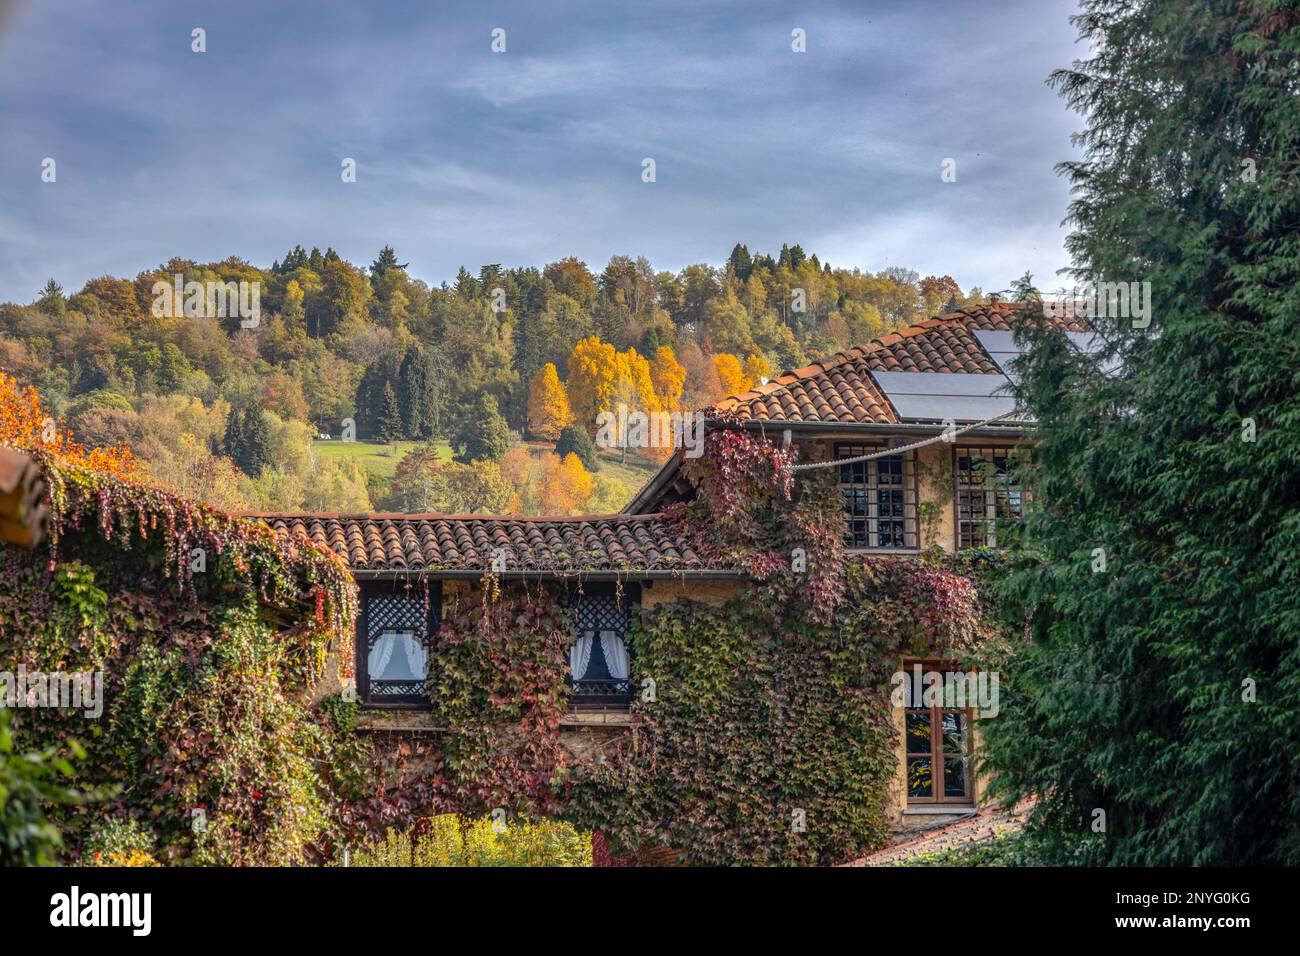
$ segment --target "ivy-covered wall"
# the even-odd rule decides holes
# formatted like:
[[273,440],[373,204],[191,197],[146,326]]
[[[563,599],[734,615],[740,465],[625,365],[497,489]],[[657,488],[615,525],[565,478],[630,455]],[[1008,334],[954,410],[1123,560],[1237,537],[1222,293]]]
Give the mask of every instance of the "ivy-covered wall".
[[88,801],[57,810],[72,860],[91,846],[102,823],[129,821],[161,861],[286,864],[334,858],[340,847],[442,811],[560,817],[599,832],[598,859],[635,860],[665,848],[685,863],[836,863],[883,844],[887,837],[898,740],[889,705],[889,677],[902,656],[964,657],[994,633],[975,585],[943,558],[850,557],[843,552],[838,494],[825,471],[796,480],[787,469],[792,454],[744,431],[725,429],[709,434],[707,454],[692,465],[700,494],[675,512],[701,552],[749,573],[743,585],[662,580],[643,592],[629,632],[633,684],[654,689],[634,700],[626,727],[575,753],[565,680],[571,631],[564,583],[504,583],[489,577],[476,585],[445,588],[430,668],[431,709],[416,722],[365,712],[333,690],[352,657],[353,584],[337,558],[156,491],[51,465],[56,534],[50,546],[37,552],[0,550],[0,661],[34,670],[104,670],[107,683],[104,716],[96,721],[48,708],[17,711],[17,731],[25,746],[85,747],[74,768]]
[[132,832],[132,845],[159,860],[243,864],[284,864],[310,861],[334,828],[334,798],[319,765],[329,761],[335,734],[310,705],[310,688],[321,672],[330,649],[350,640],[355,592],[346,568],[333,555],[278,538],[256,522],[240,521],[139,484],[50,460],[42,462],[54,509],[52,540],[37,550],[0,547],[0,671],[37,687],[39,674],[102,673],[102,713],[42,706],[39,696],[27,696],[11,711],[11,729],[24,749],[52,747],[63,756],[81,799],[49,811],[65,834],[64,859],[88,857],[102,831]]
[[[700,532],[698,545],[753,575],[729,600],[722,585],[656,581],[631,618],[632,685],[646,688],[632,703],[629,724],[602,747],[564,747],[569,723],[564,683],[571,632],[560,584],[504,584],[488,579],[481,588],[451,588],[444,593],[443,623],[432,652],[430,734],[376,737],[373,758],[388,762],[386,793],[373,795],[365,820],[393,818],[393,803],[420,794],[430,809],[560,816],[597,831],[613,858],[638,859],[652,848],[671,848],[684,863],[838,863],[885,843],[896,798],[898,735],[889,698],[891,676],[904,656],[964,659],[996,633],[974,582],[938,553],[921,558],[847,556],[842,548],[839,502],[824,472],[796,482],[785,468],[789,454],[741,431],[710,434],[708,452],[700,461],[701,494],[677,516]],[[696,586],[707,601],[690,600]]]

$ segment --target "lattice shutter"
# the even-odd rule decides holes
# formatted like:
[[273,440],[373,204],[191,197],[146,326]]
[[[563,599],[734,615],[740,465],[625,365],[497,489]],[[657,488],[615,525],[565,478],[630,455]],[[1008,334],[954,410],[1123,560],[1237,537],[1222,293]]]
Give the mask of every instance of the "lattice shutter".
[[[404,632],[409,631],[430,650],[429,629],[430,615],[426,596],[422,590],[405,593],[372,592],[367,596],[366,611],[367,638],[365,652],[367,661],[376,642],[388,631]],[[426,700],[428,693],[427,680],[368,680],[367,698],[408,698]]]

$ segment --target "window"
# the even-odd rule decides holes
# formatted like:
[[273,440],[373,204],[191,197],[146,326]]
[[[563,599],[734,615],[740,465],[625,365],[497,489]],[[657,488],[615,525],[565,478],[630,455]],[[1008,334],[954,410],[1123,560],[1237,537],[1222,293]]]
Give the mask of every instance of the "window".
[[[974,804],[971,771],[972,739],[970,732],[971,709],[942,706],[944,699],[938,695],[934,706],[924,706],[926,697],[914,694],[905,709],[906,765],[907,801],[909,805],[946,804]],[[921,674],[944,673],[933,666],[924,666]],[[910,677],[913,669],[905,668]]]
[[[845,545],[850,548],[877,549],[914,549],[918,548],[916,505],[916,486],[911,452],[840,466],[840,485],[846,522]],[[836,459],[850,458],[886,450],[881,445],[837,444],[833,453]]]
[[626,708],[631,699],[630,661],[624,638],[628,627],[630,605],[634,598],[626,588],[620,596],[613,588],[588,585],[583,593],[572,595],[573,624],[575,639],[569,651],[571,702],[574,709]]
[[397,585],[366,585],[362,593],[362,612],[358,621],[357,685],[360,698],[365,704],[419,706],[428,706],[428,667],[432,633],[436,628],[440,592],[435,582],[426,587],[422,584],[408,588]]
[[956,512],[959,549],[998,546],[997,528],[999,521],[1021,521],[1027,501],[1016,474],[1022,458],[1016,449],[1008,447],[962,447],[955,448],[956,462]]

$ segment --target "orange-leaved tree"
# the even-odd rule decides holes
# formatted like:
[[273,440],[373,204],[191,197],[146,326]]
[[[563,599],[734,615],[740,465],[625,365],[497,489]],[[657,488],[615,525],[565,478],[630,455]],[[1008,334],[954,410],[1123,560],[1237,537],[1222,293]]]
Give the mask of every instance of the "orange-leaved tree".
[[103,448],[88,449],[73,438],[65,423],[50,416],[44,410],[38,390],[32,386],[22,386],[4,371],[0,371],[0,444],[24,451],[47,453],[65,463],[129,479],[139,479],[141,475],[139,462],[124,444]]
[[594,488],[593,480],[575,453],[569,453],[562,459],[553,454],[547,456],[541,501],[543,513],[568,515],[584,512]]

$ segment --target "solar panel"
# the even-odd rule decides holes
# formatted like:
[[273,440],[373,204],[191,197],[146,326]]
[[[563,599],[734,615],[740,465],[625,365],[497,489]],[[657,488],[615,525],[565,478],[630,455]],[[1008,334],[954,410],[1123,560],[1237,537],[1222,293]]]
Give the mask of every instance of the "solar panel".
[[[941,422],[947,420],[958,422],[976,422],[1015,411],[1015,404],[1009,380],[1001,374],[980,374],[879,371],[871,373],[884,395],[893,406],[901,420],[913,422]],[[1026,420],[1023,416],[1014,420]]]
[[1014,333],[1010,331],[984,330],[972,330],[977,342],[990,356],[1001,372],[1014,382],[1018,380],[1013,368],[1014,361],[1023,352],[1014,343]]
[[1067,332],[1066,335],[1074,345],[1077,350],[1085,354],[1091,355],[1096,354],[1102,350],[1104,343],[1101,337],[1091,332]]
[[[1014,340],[1014,333],[1010,331],[986,330],[972,330],[977,342],[990,356],[1001,372],[1013,382],[1018,383],[1019,378],[1014,366],[1015,360],[1023,353],[1023,349],[1018,348]],[[1065,334],[1076,350],[1087,355],[1095,355],[1103,349],[1104,341],[1093,332],[1066,332]],[[1119,364],[1113,361],[1103,367],[1103,371],[1110,372]]]

